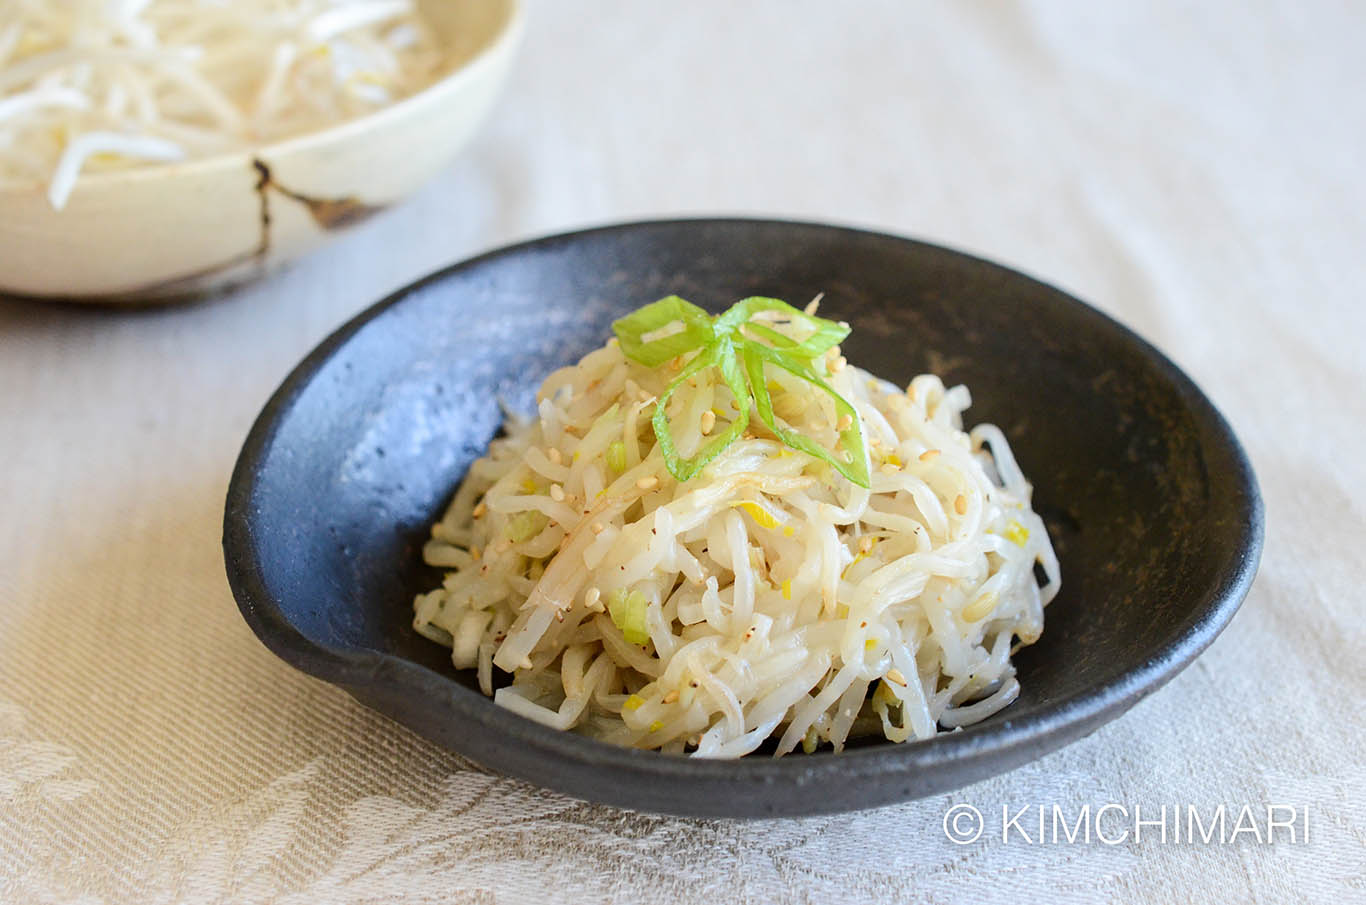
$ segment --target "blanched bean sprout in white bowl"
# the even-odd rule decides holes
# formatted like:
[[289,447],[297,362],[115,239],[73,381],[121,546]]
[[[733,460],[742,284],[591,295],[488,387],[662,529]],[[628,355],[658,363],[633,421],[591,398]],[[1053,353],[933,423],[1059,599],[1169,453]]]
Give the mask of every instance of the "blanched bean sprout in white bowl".
[[450,161],[491,107],[510,65],[523,17],[518,0],[75,0],[63,4],[18,0],[0,27],[0,286],[0,293],[69,299],[138,300],[183,296],[252,278],[317,246],[332,232],[409,194]]

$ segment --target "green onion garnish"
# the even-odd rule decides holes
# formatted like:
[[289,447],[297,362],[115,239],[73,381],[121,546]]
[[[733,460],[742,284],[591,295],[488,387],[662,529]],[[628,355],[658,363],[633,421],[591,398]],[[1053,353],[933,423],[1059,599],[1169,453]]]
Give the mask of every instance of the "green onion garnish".
[[509,519],[506,533],[508,539],[514,543],[521,543],[541,533],[548,523],[548,518],[538,510],[526,510],[512,515]]
[[[668,296],[614,322],[613,328],[625,356],[651,368],[696,352],[657,401],[652,423],[667,469],[678,481],[687,481],[737,439],[748,425],[750,400],[762,421],[784,444],[828,463],[857,486],[869,487],[868,466],[859,417],[853,406],[820,378],[813,363],[849,334],[848,326],[809,315],[778,299],[758,297],[744,299],[716,318],[678,296]],[[740,407],[737,417],[726,430],[710,440],[689,459],[678,454],[665,410],[671,395],[693,375],[714,367]],[[851,427],[837,432],[836,454],[806,436],[777,423],[764,371],[766,363],[782,369],[831,396],[838,417],[847,415]],[[812,331],[800,342],[750,318],[762,311],[779,311]],[[653,339],[645,339],[670,327],[678,329]]]
[[647,598],[642,592],[619,589],[609,598],[608,613],[613,623],[621,630],[626,642],[637,645],[645,645],[651,641],[646,624]]
[[625,471],[627,462],[624,443],[619,440],[613,442],[607,447],[606,454],[606,460],[613,473],[619,475]]

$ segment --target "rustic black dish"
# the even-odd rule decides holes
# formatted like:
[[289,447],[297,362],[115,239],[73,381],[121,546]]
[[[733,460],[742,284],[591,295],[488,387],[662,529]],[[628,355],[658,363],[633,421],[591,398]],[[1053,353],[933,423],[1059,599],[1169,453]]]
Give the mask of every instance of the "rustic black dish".
[[[378,303],[335,333],[300,364],[266,406],[245,442],[227,496],[224,545],[228,576],[244,617],[265,644],[294,667],[343,687],[361,701],[435,741],[492,768],[583,798],[649,811],[742,817],[813,814],[869,807],[944,791],[1014,767],[1092,732],[1176,675],[1226,626],[1248,590],[1262,552],[1263,512],[1254,474],[1230,426],[1184,374],[1142,339],[1087,305],[1015,271],[953,251],[896,237],[825,225],[747,220],[695,220],[630,224],[552,237],[496,251],[440,272]],[[1049,608],[1043,639],[1016,657],[1023,692],[1013,707],[968,730],[912,744],[871,743],[836,754],[713,761],[622,749],[540,726],[496,706],[450,665],[446,650],[416,634],[410,627],[412,596],[439,579],[420,562],[420,545],[469,465],[500,427],[499,399],[525,408],[544,375],[601,343],[614,316],[675,291],[715,311],[751,293],[802,301],[823,290],[823,313],[852,322],[847,357],[898,383],[929,369],[973,389],[970,421],[993,421],[1006,430],[1062,559],[1063,591]]]

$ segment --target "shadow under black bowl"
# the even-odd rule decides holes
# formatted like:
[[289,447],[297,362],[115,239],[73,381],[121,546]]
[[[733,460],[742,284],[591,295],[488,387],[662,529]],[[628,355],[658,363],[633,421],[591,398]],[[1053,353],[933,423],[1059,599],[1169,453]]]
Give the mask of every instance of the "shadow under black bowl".
[[[377,304],[332,335],[291,374],[260,415],[241,452],[227,498],[224,544],[228,576],[244,617],[264,643],[294,667],[343,687],[361,701],[419,733],[494,769],[583,798],[649,811],[720,816],[798,815],[857,809],[931,794],[1002,772],[1085,735],[1167,681],[1207,646],[1233,615],[1252,581],[1262,548],[1263,514],[1254,474],[1228,424],[1188,378],[1151,346],[1104,315],[1047,285],[978,258],[902,238],[822,225],[748,220],[693,220],[629,224],[553,237],[503,249],[442,271]],[[801,303],[824,291],[823,313],[854,325],[843,349],[850,360],[899,384],[926,370],[969,386],[974,398],[966,420],[1000,425],[1030,480],[1060,557],[1064,589],[1048,609],[1043,639],[1015,657],[1023,693],[1011,707],[978,725],[922,743],[868,743],[842,753],[716,761],[619,748],[544,727],[497,707],[449,663],[448,651],[412,631],[412,597],[441,578],[421,562],[420,548],[471,461],[482,453],[501,424],[499,400],[527,410],[543,376],[601,344],[614,317],[673,292],[715,311],[746,295],[763,294]]]

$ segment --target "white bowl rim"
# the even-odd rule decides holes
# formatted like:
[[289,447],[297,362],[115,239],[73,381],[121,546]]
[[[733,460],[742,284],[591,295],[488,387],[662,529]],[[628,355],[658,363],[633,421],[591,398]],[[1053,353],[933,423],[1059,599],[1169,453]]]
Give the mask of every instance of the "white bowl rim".
[[[151,178],[187,175],[197,172],[238,167],[257,157],[274,157],[308,151],[312,148],[346,140],[357,133],[385,125],[388,119],[406,116],[413,107],[423,106],[440,96],[456,90],[512,48],[520,38],[524,26],[526,13],[524,0],[504,0],[508,10],[499,30],[470,56],[445,75],[416,92],[378,109],[333,125],[263,144],[256,144],[207,156],[166,163],[153,163],[121,169],[79,174],[77,187],[102,186]],[[6,179],[0,176],[0,193],[41,191],[46,189],[47,182],[31,179]]]

